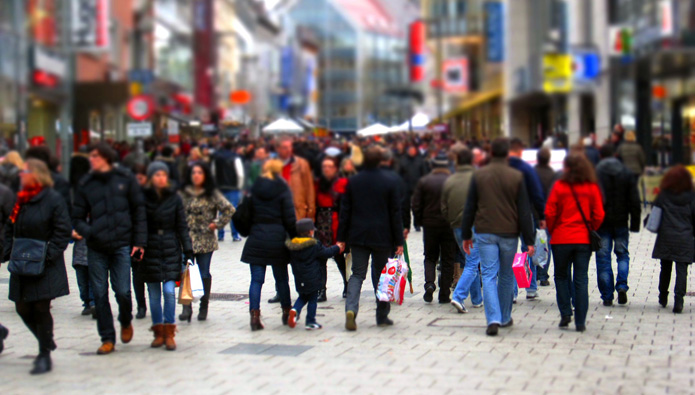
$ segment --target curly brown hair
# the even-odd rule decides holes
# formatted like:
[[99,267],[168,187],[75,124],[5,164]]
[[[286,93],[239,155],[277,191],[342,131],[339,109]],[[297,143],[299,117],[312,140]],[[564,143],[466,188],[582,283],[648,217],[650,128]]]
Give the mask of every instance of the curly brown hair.
[[597,178],[591,162],[583,154],[571,152],[564,160],[564,173],[562,179],[569,184],[576,184],[589,182],[590,183],[597,183]]
[[680,193],[693,190],[693,183],[691,174],[684,166],[679,164],[673,167],[666,173],[662,179],[659,187],[661,191],[668,191],[675,194],[680,194]]

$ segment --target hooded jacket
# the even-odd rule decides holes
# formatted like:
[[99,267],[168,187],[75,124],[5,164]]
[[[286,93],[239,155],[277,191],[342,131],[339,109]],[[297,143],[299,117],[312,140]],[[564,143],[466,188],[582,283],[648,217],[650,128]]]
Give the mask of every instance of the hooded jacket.
[[250,201],[252,216],[250,233],[242,252],[241,261],[249,264],[260,265],[285,264],[289,263],[289,254],[285,244],[288,234],[293,238],[296,234],[296,222],[295,211],[291,194],[289,188],[283,179],[277,178],[273,180],[261,176],[252,187]]
[[659,229],[652,256],[656,259],[685,263],[692,263],[695,259],[695,192],[691,191],[675,194],[665,190],[658,195],[654,204],[663,210]]
[[630,222],[630,231],[634,232],[638,232],[640,228],[641,210],[640,206],[639,195],[635,178],[627,168],[617,158],[606,158],[599,163],[596,169],[598,180],[604,196],[604,205],[605,217],[601,229],[623,228],[628,226],[628,218]]
[[338,254],[341,249],[337,246],[325,247],[320,244],[317,239],[307,237],[303,238],[298,238],[288,239],[285,244],[290,253],[290,260],[295,280],[296,291],[300,294],[308,294],[316,292],[323,288],[323,283],[321,269],[321,263]]

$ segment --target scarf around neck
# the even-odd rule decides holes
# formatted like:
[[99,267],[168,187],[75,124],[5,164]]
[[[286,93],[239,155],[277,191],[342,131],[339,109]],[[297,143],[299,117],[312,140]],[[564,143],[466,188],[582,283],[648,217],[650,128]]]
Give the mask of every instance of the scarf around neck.
[[26,187],[17,193],[17,199],[10,217],[11,222],[14,223],[22,206],[33,199],[33,198],[43,191],[43,186],[37,184],[30,187]]

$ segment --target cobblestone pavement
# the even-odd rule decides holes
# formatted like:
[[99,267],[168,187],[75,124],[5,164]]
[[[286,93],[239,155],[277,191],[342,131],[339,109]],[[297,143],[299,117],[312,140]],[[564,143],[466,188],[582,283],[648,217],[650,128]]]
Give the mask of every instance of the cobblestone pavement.
[[[248,267],[239,262],[242,244],[227,241],[213,259],[213,293],[228,294],[212,300],[209,321],[180,324],[176,340],[180,348],[174,353],[150,348],[149,318],[135,321],[135,339],[128,345],[117,344],[117,352],[108,356],[95,356],[99,341],[94,320],[79,315],[81,309],[73,270],[69,269],[71,294],[54,302],[53,311],[58,349],[53,355],[54,372],[38,378],[28,375],[37,343],[14,312],[13,305],[3,297],[0,307],[0,321],[11,329],[4,354],[0,355],[0,394],[59,393],[422,393],[429,390],[433,393],[692,393],[694,384],[693,342],[695,338],[692,298],[686,298],[684,314],[677,316],[667,309],[657,306],[658,263],[650,258],[654,236],[645,232],[631,236],[631,263],[629,301],[626,306],[603,307],[600,303],[593,261],[590,273],[590,306],[586,333],[559,330],[554,286],[539,289],[540,300],[526,301],[523,290],[513,313],[515,325],[492,338],[485,335],[484,310],[472,308],[470,314],[458,315],[450,305],[423,303],[422,233],[413,233],[408,242],[414,264],[415,293],[401,306],[392,308],[393,328],[379,328],[375,325],[373,295],[365,282],[357,332],[344,331],[344,305],[339,274],[334,265],[329,267],[329,301],[319,306],[318,321],[325,326],[319,332],[281,326],[280,307],[265,302],[274,292],[272,274],[268,271],[263,297],[262,309],[266,330],[252,333],[248,325]],[[9,274],[4,267],[0,271],[0,295],[7,295]]]

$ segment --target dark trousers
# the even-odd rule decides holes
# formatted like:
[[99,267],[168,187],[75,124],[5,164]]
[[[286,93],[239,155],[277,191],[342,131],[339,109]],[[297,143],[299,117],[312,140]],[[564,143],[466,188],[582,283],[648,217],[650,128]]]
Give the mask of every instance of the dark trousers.
[[307,294],[300,294],[294,304],[293,309],[297,311],[297,314],[301,313],[302,308],[306,305],[308,305],[307,310],[306,323],[307,325],[311,324],[316,323],[316,316],[318,296],[318,292],[315,292]]
[[[357,315],[359,308],[359,304],[362,285],[366,277],[369,266],[370,256],[372,261],[371,268],[371,277],[373,286],[375,293],[378,286],[379,279],[391,253],[391,248],[375,248],[364,246],[351,246],[353,263],[352,266],[352,274],[348,282],[346,304],[346,311],[352,311]],[[390,303],[386,302],[379,302],[377,299],[377,307],[376,314],[377,324],[381,323],[387,318],[390,311]]]
[[76,265],[75,264],[74,269],[76,273],[76,278],[78,286],[80,298],[82,301],[84,307],[94,307],[94,298],[92,290],[89,283],[89,271],[88,266]]
[[34,335],[38,341],[39,345],[39,353],[43,355],[49,354],[55,347],[53,341],[53,319],[50,310],[51,299],[33,302],[16,302],[16,311],[27,327]]
[[439,280],[440,291],[439,292],[439,299],[442,300],[448,299],[453,279],[456,256],[457,245],[453,233],[449,227],[424,227],[423,237],[424,243],[425,289],[436,289],[437,272],[436,269],[441,254],[441,276]]
[[133,281],[133,290],[138,308],[146,308],[145,283],[142,278],[142,276],[137,269],[138,262],[132,260],[131,265],[132,265]]
[[113,322],[113,315],[108,297],[109,279],[119,307],[119,313],[118,318],[122,327],[126,328],[130,326],[132,321],[132,301],[130,288],[131,280],[131,260],[129,247],[124,247],[108,254],[89,249],[88,259],[89,263],[90,284],[94,292],[98,331],[103,342],[116,342],[116,334]]
[[[676,262],[676,279],[674,292],[677,300],[682,300],[686,293],[687,285],[688,263]],[[659,286],[659,292],[664,295],[668,295],[672,271],[673,263],[672,261],[661,260],[661,268]]]
[[588,273],[589,263],[592,253],[589,244],[564,244],[562,245],[553,245],[552,248],[554,256],[555,266],[554,276],[555,280],[558,307],[562,316],[572,316],[572,308],[570,286],[570,278],[573,278],[574,289],[575,313],[574,312],[576,326],[584,326],[588,310]]
[[211,278],[211,274],[210,270],[211,264],[211,260],[213,255],[213,251],[208,253],[196,254],[194,256],[195,262],[198,266],[201,274],[201,278],[204,279]]
[[[264,283],[267,265],[256,265],[250,264],[251,282],[249,292],[250,306],[250,310],[255,310],[260,309],[260,303],[262,287]],[[281,305],[284,308],[292,307],[289,285],[289,277],[287,264],[277,265],[275,264],[271,266],[276,285],[276,290],[280,299]]]
[[[346,271],[346,262],[344,254],[339,254],[334,257],[335,261],[344,283],[344,290],[347,286]],[[320,265],[322,277],[323,285],[323,289],[327,289],[327,270],[328,260],[323,260]]]

